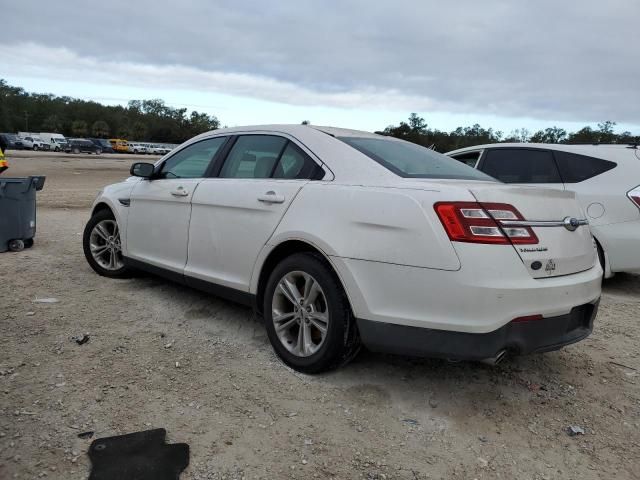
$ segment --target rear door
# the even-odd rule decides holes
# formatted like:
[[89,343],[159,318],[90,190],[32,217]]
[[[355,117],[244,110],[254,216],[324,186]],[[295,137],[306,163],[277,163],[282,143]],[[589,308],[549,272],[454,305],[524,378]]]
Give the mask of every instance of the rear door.
[[507,184],[513,184],[553,188],[561,190],[565,188],[555,161],[552,152],[544,149],[522,148],[491,148],[486,150],[479,163],[478,168],[485,173]]
[[194,195],[192,217],[189,238],[189,257],[185,274],[191,277],[244,291],[248,290],[254,264],[260,251],[272,234],[289,206],[299,191],[310,179],[319,177],[320,167],[294,142],[282,136],[262,134],[238,135],[225,160],[219,167],[217,178],[209,178],[202,181]]
[[538,244],[513,245],[532,277],[537,278],[565,275],[587,270],[594,266],[597,258],[593,240],[588,225],[566,225],[572,220],[584,221],[582,210],[575,197],[575,192],[534,188],[500,185],[478,185],[468,188],[478,201],[491,213],[488,204],[497,203],[504,203],[514,206],[523,217],[523,221],[496,219],[503,228],[512,227],[516,228],[529,224],[538,238]]

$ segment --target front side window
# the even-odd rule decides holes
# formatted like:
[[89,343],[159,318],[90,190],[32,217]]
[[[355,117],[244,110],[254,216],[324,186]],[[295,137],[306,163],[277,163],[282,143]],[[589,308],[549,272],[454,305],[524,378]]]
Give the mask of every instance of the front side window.
[[159,174],[160,178],[200,178],[204,176],[212,160],[218,151],[226,141],[227,137],[215,137],[192,144],[182,149],[168,159],[163,164]]
[[437,152],[412,143],[387,138],[361,137],[336,137],[340,140],[364,154],[394,173],[402,177],[413,178],[455,179],[493,181],[493,179],[479,171],[465,164]]
[[562,183],[558,170],[551,152],[546,150],[495,148],[487,152],[481,166],[481,170],[487,174],[505,183],[533,184],[554,183]]
[[555,151],[554,153],[563,181],[567,183],[578,183],[601,174],[616,167],[617,163],[592,157],[560,151]]

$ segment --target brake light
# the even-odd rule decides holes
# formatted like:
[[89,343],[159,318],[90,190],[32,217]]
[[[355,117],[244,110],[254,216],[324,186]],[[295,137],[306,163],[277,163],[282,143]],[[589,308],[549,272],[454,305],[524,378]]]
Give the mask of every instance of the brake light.
[[524,316],[522,317],[518,317],[512,320],[511,323],[517,323],[533,321],[542,320],[543,316],[539,314],[535,314],[535,315]]
[[628,198],[639,208],[640,208],[640,186],[638,186],[627,193]]
[[538,244],[538,238],[530,227],[508,227],[500,226],[496,221],[505,220],[525,220],[516,208],[511,205],[498,203],[456,202],[439,202],[433,206],[451,241],[475,243],[494,244]]

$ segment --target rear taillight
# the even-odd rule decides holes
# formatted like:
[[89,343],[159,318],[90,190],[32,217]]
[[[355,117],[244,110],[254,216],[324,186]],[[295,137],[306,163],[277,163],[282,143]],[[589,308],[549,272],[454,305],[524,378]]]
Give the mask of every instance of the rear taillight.
[[627,193],[628,198],[639,208],[640,208],[640,186],[638,186]]
[[438,202],[434,207],[451,241],[478,243],[493,244],[538,244],[538,238],[530,227],[513,227],[499,226],[497,221],[504,220],[525,220],[516,208],[508,204],[494,203],[458,202]]

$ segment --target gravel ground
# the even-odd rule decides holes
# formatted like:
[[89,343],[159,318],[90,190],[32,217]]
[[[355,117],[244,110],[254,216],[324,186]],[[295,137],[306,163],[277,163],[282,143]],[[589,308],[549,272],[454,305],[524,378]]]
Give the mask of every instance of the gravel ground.
[[[166,428],[170,442],[187,442],[191,448],[191,462],[181,479],[327,478],[404,479],[496,478],[551,479],[640,479],[640,276],[620,275],[606,282],[593,336],[562,351],[508,360],[497,367],[362,353],[352,364],[336,372],[315,376],[300,375],[283,366],[273,354],[262,326],[249,309],[149,276],[114,281],[96,276],[82,257],[81,234],[93,197],[101,187],[125,177],[133,155],[80,156],[23,152],[10,154],[11,169],[5,175],[47,174],[47,184],[39,196],[38,234],[33,249],[0,256],[0,478],[86,479],[91,465],[85,452],[93,439],[80,439],[77,434],[92,430],[97,438],[158,427]],[[71,337],[88,333],[90,341],[80,346]],[[570,437],[568,426],[580,426],[585,433]],[[36,301],[55,297],[56,304]]]

